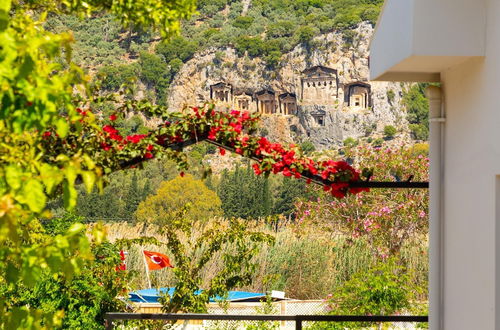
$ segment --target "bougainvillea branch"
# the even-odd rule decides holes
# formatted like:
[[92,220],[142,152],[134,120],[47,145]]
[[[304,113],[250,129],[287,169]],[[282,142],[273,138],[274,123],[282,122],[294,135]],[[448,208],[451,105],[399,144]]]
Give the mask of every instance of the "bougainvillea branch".
[[[215,111],[213,105],[208,105],[186,109],[183,113],[171,113],[168,121],[149,134],[122,136],[113,125],[106,125],[99,131],[82,129],[86,143],[94,147],[87,150],[105,171],[113,171],[134,166],[149,159],[166,157],[173,158],[182,169],[188,166],[182,151],[184,147],[198,142],[205,141],[218,145],[223,155],[227,149],[255,161],[253,168],[257,175],[281,174],[287,177],[301,178],[323,185],[324,189],[340,199],[349,193],[356,194],[368,188],[354,187],[350,183],[360,182],[360,173],[344,161],[317,161],[304,156],[300,148],[293,144],[286,146],[268,141],[265,137],[253,136],[259,120],[258,115],[237,111],[225,112]],[[47,132],[45,141],[49,143],[59,145],[59,148],[71,148],[71,144],[76,142],[67,137],[65,141],[59,141],[55,135]],[[85,127],[86,119],[90,114],[80,109],[82,117],[81,124]],[[115,120],[117,115],[113,115],[108,119]]]

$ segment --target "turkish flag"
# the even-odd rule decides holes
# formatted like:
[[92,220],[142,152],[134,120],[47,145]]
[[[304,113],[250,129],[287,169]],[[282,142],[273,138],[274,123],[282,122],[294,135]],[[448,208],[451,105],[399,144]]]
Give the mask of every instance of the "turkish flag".
[[146,260],[149,270],[158,270],[166,267],[170,267],[173,268],[168,257],[165,255],[160,253],[148,251],[144,250],[143,252],[145,256]]

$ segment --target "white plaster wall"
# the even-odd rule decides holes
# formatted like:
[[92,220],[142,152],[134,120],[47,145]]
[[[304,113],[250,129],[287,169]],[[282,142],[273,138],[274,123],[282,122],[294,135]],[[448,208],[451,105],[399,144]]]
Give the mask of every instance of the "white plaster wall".
[[372,40],[370,46],[370,75],[372,79],[381,75],[387,70],[412,54],[413,32],[413,0],[386,0],[380,17],[376,25]]
[[[410,81],[436,81],[440,79],[435,76],[429,76],[429,73],[439,72],[459,63],[469,57],[484,55],[486,14],[485,0],[386,0],[382,13],[377,23],[370,47],[370,79]],[[420,78],[414,73],[421,73]]]
[[500,305],[496,299],[500,278],[496,270],[497,260],[496,241],[500,239],[496,231],[496,210],[499,202],[496,195],[497,176],[500,172],[500,28],[500,0],[489,0],[487,4],[487,24],[485,59],[472,59],[442,72],[441,77],[443,84],[447,117],[445,128],[445,159],[444,242],[444,328],[449,330],[500,329]]

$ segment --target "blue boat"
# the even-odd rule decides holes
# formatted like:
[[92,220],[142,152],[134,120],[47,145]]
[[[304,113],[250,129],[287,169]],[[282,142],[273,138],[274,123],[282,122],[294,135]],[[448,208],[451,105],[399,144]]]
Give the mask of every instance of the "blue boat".
[[[158,289],[154,288],[149,289],[137,290],[129,293],[129,300],[133,302],[144,303],[158,303],[158,298],[162,295],[168,294],[172,296],[175,290],[174,286],[169,288],[162,288]],[[226,301],[231,302],[257,302],[261,300],[267,296],[263,293],[259,293],[240,291],[229,291]],[[219,296],[210,298],[210,302],[216,302],[222,300]],[[199,295],[203,290],[199,290],[194,293]]]

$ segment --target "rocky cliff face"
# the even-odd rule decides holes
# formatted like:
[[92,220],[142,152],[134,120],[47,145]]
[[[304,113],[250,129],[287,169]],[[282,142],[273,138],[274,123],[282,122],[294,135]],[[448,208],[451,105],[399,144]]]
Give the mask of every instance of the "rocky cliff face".
[[[347,38],[338,32],[317,36],[310,47],[298,46],[291,52],[284,55],[277,69],[269,70],[262,60],[238,56],[233,48],[213,49],[198,54],[184,65],[172,84],[168,104],[173,111],[178,111],[185,105],[191,105],[210,100],[210,86],[222,82],[231,85],[233,89],[253,93],[263,90],[270,90],[278,93],[291,93],[297,96],[297,105],[293,115],[263,115],[263,126],[269,137],[282,142],[300,141],[307,139],[314,143],[316,147],[322,149],[340,145],[346,137],[381,136],[383,129],[386,125],[392,125],[399,129],[401,138],[407,138],[407,123],[404,110],[401,105],[402,85],[398,83],[376,82],[368,81],[368,44],[374,28],[369,24],[364,23],[359,25],[354,36]],[[304,98],[304,69],[320,66],[336,70],[339,91],[334,103],[326,101],[320,96],[307,102]],[[371,101],[360,107],[348,105],[348,83],[361,82],[369,85]]]

